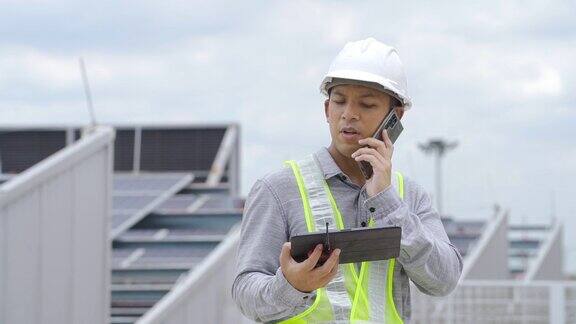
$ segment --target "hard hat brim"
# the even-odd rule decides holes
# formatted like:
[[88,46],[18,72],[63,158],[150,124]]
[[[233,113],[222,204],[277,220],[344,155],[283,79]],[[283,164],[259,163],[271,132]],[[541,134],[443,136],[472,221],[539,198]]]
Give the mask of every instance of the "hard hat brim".
[[328,89],[330,88],[330,84],[335,79],[344,79],[339,81],[338,84],[346,84],[345,80],[353,80],[363,82],[372,83],[380,85],[383,89],[376,89],[387,93],[397,98],[402,104],[405,110],[408,110],[412,104],[411,99],[405,94],[400,92],[397,83],[389,79],[384,78],[375,74],[367,72],[355,70],[339,70],[335,71],[331,71],[328,76],[326,75],[320,86],[320,91],[326,96],[328,96]]

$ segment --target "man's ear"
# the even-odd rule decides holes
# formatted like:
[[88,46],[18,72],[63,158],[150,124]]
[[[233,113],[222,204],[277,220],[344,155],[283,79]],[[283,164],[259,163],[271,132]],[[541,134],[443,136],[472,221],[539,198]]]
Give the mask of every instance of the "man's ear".
[[326,99],[324,103],[325,113],[326,120],[328,123],[329,115],[329,99]]
[[396,113],[400,119],[402,119],[404,112],[404,107],[400,106],[401,107],[395,107],[396,111]]

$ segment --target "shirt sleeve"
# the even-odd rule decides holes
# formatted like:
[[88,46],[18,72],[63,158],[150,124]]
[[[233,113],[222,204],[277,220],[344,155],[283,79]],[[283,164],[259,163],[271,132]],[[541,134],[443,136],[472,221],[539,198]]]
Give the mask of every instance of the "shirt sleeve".
[[402,228],[401,247],[400,254],[397,260],[402,265],[409,277],[421,291],[427,294],[437,296],[444,296],[448,294],[456,287],[462,271],[462,258],[458,251],[450,242],[437,211],[432,206],[430,197],[421,186],[412,181],[405,180],[405,190],[411,190],[410,195],[414,205],[412,210],[407,202],[402,200],[398,195],[395,189],[391,186],[369,199],[364,191],[363,210],[374,218],[377,226],[398,226]]
[[265,180],[258,180],[252,188],[245,205],[242,223],[241,236],[237,256],[237,274],[232,287],[232,297],[244,315],[255,321],[267,322],[289,317],[298,312],[300,308],[306,307],[316,294],[297,291],[284,277],[279,264],[279,257],[282,246],[288,239],[286,216],[277,195]]

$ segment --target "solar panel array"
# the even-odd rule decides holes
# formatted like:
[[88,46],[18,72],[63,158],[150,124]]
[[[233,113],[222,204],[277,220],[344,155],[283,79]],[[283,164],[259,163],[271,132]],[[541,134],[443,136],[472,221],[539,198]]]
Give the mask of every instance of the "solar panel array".
[[[171,196],[127,230],[116,236],[113,242],[111,323],[134,323],[192,270],[205,259],[226,236],[229,231],[241,221],[243,200],[230,197],[228,192],[221,186],[208,191],[205,186],[193,183],[180,193]],[[120,182],[115,185],[115,191],[130,191],[134,186],[144,191],[153,189],[143,185]]]
[[192,182],[193,178],[192,174],[115,174],[113,184],[112,223],[112,228],[111,237],[114,238],[135,224],[175,194],[184,188]]
[[0,132],[0,164],[1,168],[0,173],[20,173],[66,146],[66,131],[62,130],[6,130]]
[[134,167],[134,154],[135,134],[135,130],[131,129],[116,129],[116,136],[114,146],[114,169],[117,171],[132,171]]
[[226,128],[174,128],[170,129],[142,129],[141,163],[140,168],[146,171],[163,171],[168,170],[175,171],[198,170],[209,170],[211,167],[222,141]]
[[[117,127],[114,149],[114,170],[119,171],[134,171],[136,157],[141,156],[137,163],[140,167],[139,171],[170,172],[181,172],[209,171],[215,158],[228,126],[162,127],[135,127]],[[72,141],[80,138],[80,127],[49,129],[41,128],[11,129],[0,129],[0,173],[19,173],[23,171],[66,146],[68,130],[72,131]],[[198,173],[198,180],[205,178],[206,174]],[[141,146],[136,147],[137,139],[139,135]]]
[[[177,284],[183,278],[207,257],[235,226],[241,222],[243,200],[231,197],[231,189],[226,172],[222,177],[219,184],[211,185],[205,183],[228,126],[183,127],[179,128],[143,127],[117,127],[114,149],[114,168],[111,229],[112,247],[112,277],[111,323],[134,323]],[[80,131],[78,127],[54,129],[0,129],[0,182],[8,179],[4,173],[19,173],[64,147],[68,142],[80,139]],[[226,171],[230,168],[229,162],[225,166]]]

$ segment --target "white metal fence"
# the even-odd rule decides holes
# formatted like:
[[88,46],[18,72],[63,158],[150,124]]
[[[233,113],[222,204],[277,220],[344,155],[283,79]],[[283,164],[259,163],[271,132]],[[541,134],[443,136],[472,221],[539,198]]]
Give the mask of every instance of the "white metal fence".
[[476,281],[468,280],[461,283],[452,294],[446,297],[431,297],[418,292],[412,293],[412,318],[414,323],[550,323],[555,324],[576,323],[576,283],[572,282],[552,281],[536,281],[532,282],[512,281]]
[[110,295],[109,291],[110,273],[109,265],[110,243],[108,237],[111,200],[113,144],[114,130],[106,127],[97,127],[93,132],[76,143],[58,152],[0,186],[0,323],[104,323],[108,321]]

